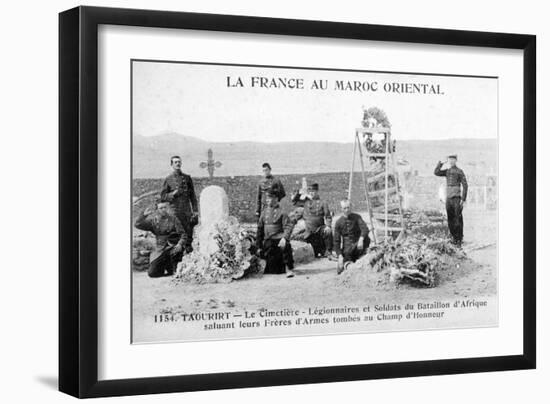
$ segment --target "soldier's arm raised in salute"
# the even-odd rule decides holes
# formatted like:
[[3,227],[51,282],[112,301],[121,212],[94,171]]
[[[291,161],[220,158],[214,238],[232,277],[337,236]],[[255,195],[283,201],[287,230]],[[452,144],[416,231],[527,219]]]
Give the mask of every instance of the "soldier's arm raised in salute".
[[147,216],[149,216],[151,212],[151,208],[147,208],[142,212],[141,212],[135,222],[135,227],[140,230],[149,231],[153,232],[153,225],[151,219]]
[[443,162],[441,161],[439,161],[436,166],[435,171],[434,169],[434,174],[437,176],[446,176],[447,172],[447,170],[442,170],[441,168],[443,164]]

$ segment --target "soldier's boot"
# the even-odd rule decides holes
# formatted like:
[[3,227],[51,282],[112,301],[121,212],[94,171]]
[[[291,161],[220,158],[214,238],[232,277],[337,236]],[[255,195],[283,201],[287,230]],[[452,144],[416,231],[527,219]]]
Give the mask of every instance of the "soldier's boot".
[[287,267],[286,272],[286,277],[289,278],[294,277],[295,275],[294,271],[292,269],[288,269]]

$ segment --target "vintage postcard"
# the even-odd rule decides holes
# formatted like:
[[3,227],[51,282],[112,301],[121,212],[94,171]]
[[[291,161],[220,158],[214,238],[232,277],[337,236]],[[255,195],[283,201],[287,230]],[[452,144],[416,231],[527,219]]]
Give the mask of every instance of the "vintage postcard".
[[481,327],[498,326],[498,78],[443,75],[432,72],[413,73],[203,63],[183,61],[131,60],[132,213],[131,252],[132,271],[132,343],[152,343]]

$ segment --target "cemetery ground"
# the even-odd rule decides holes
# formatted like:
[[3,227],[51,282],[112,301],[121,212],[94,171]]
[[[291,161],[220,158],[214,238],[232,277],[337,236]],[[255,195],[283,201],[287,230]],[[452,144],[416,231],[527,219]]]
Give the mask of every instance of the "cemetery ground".
[[[144,271],[133,271],[133,317],[134,331],[142,335],[147,331],[137,329],[146,325],[154,314],[171,312],[175,314],[225,310],[230,311],[288,308],[303,309],[311,307],[335,307],[347,305],[402,304],[409,302],[432,302],[438,300],[496,298],[498,274],[497,265],[497,211],[471,210],[466,206],[464,212],[464,246],[468,259],[459,261],[437,273],[436,287],[426,288],[404,285],[379,288],[341,282],[336,272],[336,262],[326,259],[319,259],[296,266],[294,278],[287,278],[283,275],[255,275],[225,284],[194,284],[176,283],[171,277],[149,278]],[[475,245],[489,245],[483,248],[468,251]],[[160,341],[163,335],[155,335]]]

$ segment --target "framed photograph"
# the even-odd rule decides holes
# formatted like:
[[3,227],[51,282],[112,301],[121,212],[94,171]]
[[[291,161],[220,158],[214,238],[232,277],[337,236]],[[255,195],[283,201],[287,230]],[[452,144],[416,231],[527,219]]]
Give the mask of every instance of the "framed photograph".
[[535,368],[536,146],[536,37],[528,35],[157,11],[79,7],[59,14],[60,256],[59,389],[78,398],[523,369]]

